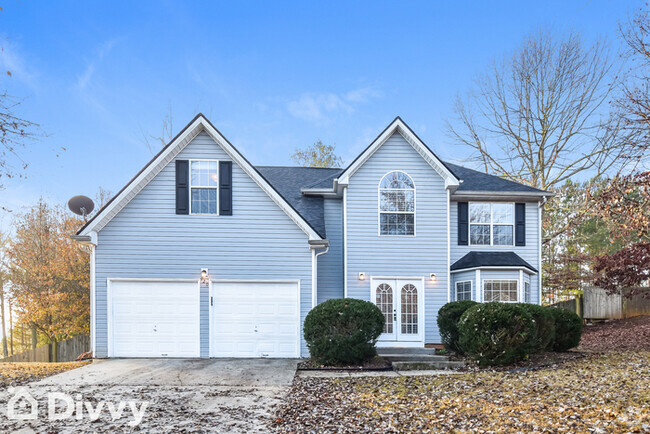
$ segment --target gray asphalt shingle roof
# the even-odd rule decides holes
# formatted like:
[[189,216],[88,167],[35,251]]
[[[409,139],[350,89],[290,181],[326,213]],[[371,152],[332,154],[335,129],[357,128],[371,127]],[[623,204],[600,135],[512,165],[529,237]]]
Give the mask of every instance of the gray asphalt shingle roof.
[[463,181],[460,185],[457,191],[486,191],[509,192],[538,193],[543,193],[543,191],[526,185],[511,181],[475,170],[456,165],[451,163],[445,162],[444,164],[453,172],[455,176]]
[[502,266],[515,267],[525,267],[537,273],[537,270],[514,252],[480,252],[472,251],[467,254],[451,265],[450,270],[452,271],[472,268],[493,266],[494,267]]
[[306,196],[301,193],[301,188],[318,182],[324,179],[330,179],[326,186],[332,187],[332,179],[341,172],[341,169],[318,168],[304,167],[270,166],[255,166],[262,175],[278,192],[313,228],[318,234],[325,238],[326,234],[324,220],[323,198],[316,196]]
[[[326,237],[324,219],[323,198],[315,196],[306,196],[301,193],[301,188],[332,188],[333,180],[344,171],[339,168],[323,168],[280,166],[255,166],[284,199],[288,201],[296,210],[321,236]],[[491,191],[507,193],[517,192],[522,193],[539,193],[543,191],[528,186],[453,164],[445,162],[443,163],[453,172],[455,176],[463,181],[457,191]]]

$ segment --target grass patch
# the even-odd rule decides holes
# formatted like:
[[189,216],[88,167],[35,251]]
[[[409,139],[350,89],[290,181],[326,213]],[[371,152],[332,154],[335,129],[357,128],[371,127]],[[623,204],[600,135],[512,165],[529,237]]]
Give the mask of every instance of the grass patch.
[[49,363],[0,363],[0,386],[7,387],[11,385],[22,385],[73,369],[83,366],[92,362],[88,361],[81,362]]
[[462,374],[414,377],[373,377],[328,379],[312,378],[297,378],[285,404],[277,414],[274,428],[287,432],[324,431],[333,429],[344,432],[376,431],[425,432],[452,431],[558,431],[581,432],[591,430],[606,432],[647,431],[650,426],[650,352],[621,352],[592,355],[563,363],[557,367],[514,373],[484,371]]

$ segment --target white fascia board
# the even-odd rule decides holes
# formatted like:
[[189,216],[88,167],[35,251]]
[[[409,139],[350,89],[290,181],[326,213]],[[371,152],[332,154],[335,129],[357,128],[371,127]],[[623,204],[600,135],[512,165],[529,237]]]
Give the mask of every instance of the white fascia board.
[[310,240],[318,240],[323,239],[315,231],[275,190],[259,173],[203,116],[199,115],[176,139],[153,161],[106,207],[78,234],[81,236],[88,235],[91,231],[98,232],[120,211],[165,167],[201,132],[205,131],[230,157],[234,162],[238,164],[286,214],[308,235]]
[[452,199],[458,196],[503,196],[524,197],[528,196],[532,198],[536,201],[539,201],[546,197],[546,198],[551,197],[556,195],[550,192],[544,191],[493,191],[471,190],[465,190],[463,191],[457,191],[453,194]]
[[481,266],[477,267],[472,267],[449,271],[453,274],[457,273],[475,270],[496,270],[494,271],[502,270],[509,271],[516,270],[520,270],[525,272],[531,275],[537,274],[538,273],[526,267],[520,266]]
[[446,188],[451,188],[460,185],[460,181],[431,151],[412,131],[398,116],[371,144],[335,181],[339,184],[348,186],[350,178],[395,132],[399,132],[404,138],[423,158],[444,180]]

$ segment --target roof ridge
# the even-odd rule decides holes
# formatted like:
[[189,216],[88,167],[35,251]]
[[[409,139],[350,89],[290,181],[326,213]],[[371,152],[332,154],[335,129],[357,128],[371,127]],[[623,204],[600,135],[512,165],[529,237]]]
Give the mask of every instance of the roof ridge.
[[255,167],[277,168],[281,168],[302,169],[315,169],[338,170],[342,170],[341,168],[325,167],[319,167],[303,166],[299,166],[277,165],[256,165]]

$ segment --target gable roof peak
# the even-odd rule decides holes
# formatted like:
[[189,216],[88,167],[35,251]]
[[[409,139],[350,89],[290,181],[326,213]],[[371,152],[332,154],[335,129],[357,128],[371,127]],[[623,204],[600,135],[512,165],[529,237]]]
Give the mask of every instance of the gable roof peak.
[[394,120],[389,124],[361,154],[359,154],[341,174],[338,179],[338,183],[344,185],[348,183],[350,178],[395,132],[399,133],[445,181],[445,186],[449,188],[459,186],[461,181],[431,149],[426,145],[400,116],[396,116]]
[[155,156],[94,216],[77,232],[77,236],[85,236],[93,232],[98,232],[118,213],[165,167],[201,132],[206,132],[228,155],[285,213],[295,223],[308,235],[310,240],[319,240],[324,238],[264,177],[214,126],[202,113],[198,113],[159,153]]

